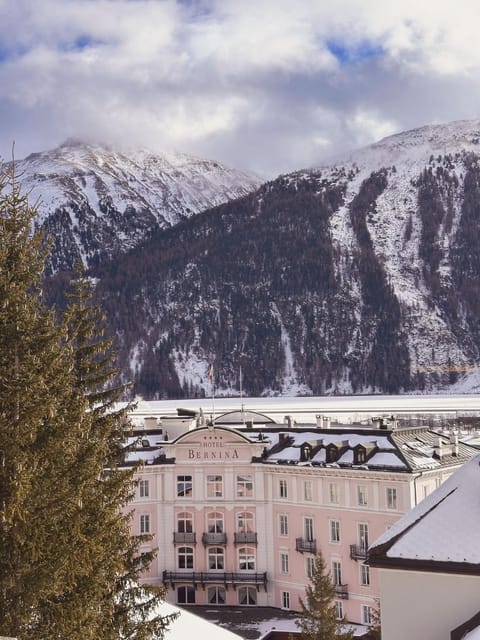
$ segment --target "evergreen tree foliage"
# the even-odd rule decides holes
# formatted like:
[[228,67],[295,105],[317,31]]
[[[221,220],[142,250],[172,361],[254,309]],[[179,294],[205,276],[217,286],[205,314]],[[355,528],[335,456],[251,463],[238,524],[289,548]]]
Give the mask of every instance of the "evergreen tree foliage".
[[153,615],[153,610],[162,599],[163,592],[139,585],[138,575],[150,563],[153,553],[140,554],[143,538],[130,538],[128,504],[133,488],[133,471],[120,468],[125,450],[125,416],[111,409],[123,389],[108,386],[115,373],[107,342],[103,341],[99,313],[89,305],[89,292],[82,280],[61,323],[44,304],[41,287],[46,253],[43,238],[32,230],[35,211],[19,188],[13,163],[0,177],[0,635],[15,636],[22,640],[104,640],[161,638],[169,620]]
[[314,560],[311,582],[306,588],[306,595],[304,600],[300,598],[300,614],[297,623],[304,640],[352,640],[354,631],[344,629],[345,621],[338,621],[334,602],[335,598],[335,588],[326,569],[325,561],[320,550]]

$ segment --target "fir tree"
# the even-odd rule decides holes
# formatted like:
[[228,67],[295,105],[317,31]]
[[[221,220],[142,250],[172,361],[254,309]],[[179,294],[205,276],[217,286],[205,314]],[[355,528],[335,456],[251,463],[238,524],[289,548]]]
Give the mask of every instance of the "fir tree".
[[351,640],[354,632],[344,629],[345,621],[338,621],[335,605],[335,588],[331,581],[330,577],[327,573],[322,553],[319,551],[314,560],[311,580],[311,584],[307,585],[305,600],[300,599],[300,613],[297,624],[304,640]]
[[15,636],[22,640],[75,640],[162,637],[168,619],[148,618],[162,598],[162,592],[137,585],[138,573],[147,566],[152,554],[140,555],[141,539],[130,538],[127,505],[133,489],[132,472],[120,468],[125,447],[124,416],[109,410],[122,389],[107,389],[112,377],[111,358],[104,342],[96,340],[98,316],[81,301],[72,304],[61,324],[44,304],[41,289],[45,257],[43,238],[32,230],[35,212],[19,189],[13,164],[0,177],[0,635]]

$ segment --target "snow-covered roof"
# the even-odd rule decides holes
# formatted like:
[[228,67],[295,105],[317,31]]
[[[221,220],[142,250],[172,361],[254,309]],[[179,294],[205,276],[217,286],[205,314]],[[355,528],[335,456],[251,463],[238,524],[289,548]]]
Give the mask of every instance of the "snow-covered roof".
[[386,532],[372,544],[369,550],[369,561],[373,566],[394,567],[416,567],[420,570],[445,571],[480,575],[480,547],[478,543],[478,533],[480,529],[480,455],[477,455],[461,467],[437,489],[413,509],[402,517]]
[[184,640],[195,636],[201,638],[205,637],[211,640],[243,640],[242,636],[240,636],[222,627],[216,625],[190,612],[164,601],[158,608],[155,613],[165,616],[179,613],[179,615],[169,626],[165,634],[165,640]]

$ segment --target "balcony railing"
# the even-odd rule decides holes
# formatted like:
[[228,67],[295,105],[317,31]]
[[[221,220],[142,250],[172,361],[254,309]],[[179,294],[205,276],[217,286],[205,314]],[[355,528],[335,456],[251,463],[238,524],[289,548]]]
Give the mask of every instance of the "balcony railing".
[[175,572],[167,571],[163,571],[162,578],[164,584],[169,584],[173,587],[177,584],[184,583],[192,584],[195,588],[197,585],[202,586],[209,583],[224,584],[227,589],[230,584],[235,588],[238,584],[252,584],[257,586],[257,590],[262,584],[266,592],[268,579],[267,581],[267,572],[209,572],[181,571]]
[[338,584],[336,585],[335,586],[335,591],[337,596],[341,599],[347,599],[349,598],[348,585],[346,584]]
[[242,544],[244,543],[257,545],[257,532],[234,532],[234,544]]
[[195,544],[196,542],[196,536],[195,532],[174,532],[174,543],[186,543]]
[[367,547],[362,545],[350,545],[350,555],[351,559],[353,559],[358,560],[356,559],[365,560],[367,557]]
[[296,550],[302,553],[309,553],[316,554],[317,550],[316,540],[309,540],[302,538],[296,538]]
[[216,544],[225,545],[227,542],[227,533],[213,533],[205,532],[202,536],[202,541],[204,545],[212,545]]

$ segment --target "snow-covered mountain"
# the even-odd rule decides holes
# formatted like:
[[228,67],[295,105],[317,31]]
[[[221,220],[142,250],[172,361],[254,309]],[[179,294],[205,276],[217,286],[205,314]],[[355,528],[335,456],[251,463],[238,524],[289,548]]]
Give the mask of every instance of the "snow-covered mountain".
[[392,136],[332,164],[279,177],[244,197],[206,211],[164,231],[160,230],[119,261],[97,266],[99,293],[120,341],[120,366],[126,377],[135,381],[137,392],[147,397],[175,397],[212,393],[206,374],[208,363],[215,362],[217,394],[239,393],[239,369],[242,365],[244,392],[249,395],[419,392],[450,388],[456,392],[476,390],[480,374],[480,121],[426,127]]
[[81,256],[87,265],[130,248],[148,236],[153,229],[167,228],[198,212],[244,195],[258,187],[261,182],[257,176],[225,167],[216,162],[178,153],[155,154],[144,149],[118,151],[106,146],[87,144],[72,139],[55,149],[32,154],[16,164],[24,189],[29,190],[31,200],[38,200],[38,223],[55,241],[50,264],[53,270],[71,267],[77,256]]

